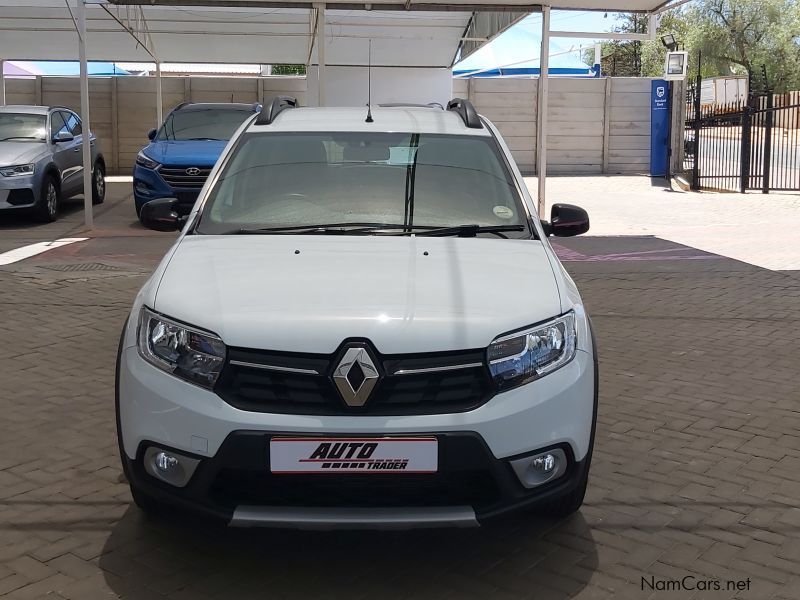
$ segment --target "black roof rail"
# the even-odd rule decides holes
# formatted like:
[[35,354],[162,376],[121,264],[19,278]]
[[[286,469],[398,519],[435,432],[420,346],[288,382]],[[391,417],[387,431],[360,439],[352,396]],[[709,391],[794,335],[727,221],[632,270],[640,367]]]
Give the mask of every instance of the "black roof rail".
[[266,102],[262,108],[255,122],[256,125],[270,125],[282,111],[289,108],[294,108],[298,106],[296,98],[285,96],[277,96]]
[[441,109],[445,108],[441,104],[437,102],[424,103],[413,103],[395,102],[390,103],[384,103],[378,104],[379,107],[394,108],[400,108],[404,107],[411,108],[436,108]]
[[481,120],[472,103],[468,100],[460,98],[455,98],[448,102],[447,107],[448,112],[452,110],[458,113],[468,128],[474,128],[478,129],[483,127]]

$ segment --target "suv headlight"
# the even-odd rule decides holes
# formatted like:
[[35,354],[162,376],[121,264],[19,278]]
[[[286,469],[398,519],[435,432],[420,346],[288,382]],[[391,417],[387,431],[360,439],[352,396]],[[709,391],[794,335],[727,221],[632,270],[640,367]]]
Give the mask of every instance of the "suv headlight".
[[500,390],[509,389],[541,377],[565,365],[575,357],[576,347],[575,314],[571,311],[563,316],[528,329],[498,338],[488,347],[487,354],[490,370],[496,386]]
[[209,389],[213,388],[219,376],[225,360],[226,348],[221,339],[214,335],[174,321],[143,307],[140,314],[138,333],[138,347],[140,355],[151,364],[182,379]]
[[151,169],[155,169],[161,165],[149,157],[142,151],[139,151],[136,158],[136,163],[147,168]]
[[32,162],[31,164],[16,165],[0,167],[0,175],[7,177],[25,176],[34,174],[35,166]]

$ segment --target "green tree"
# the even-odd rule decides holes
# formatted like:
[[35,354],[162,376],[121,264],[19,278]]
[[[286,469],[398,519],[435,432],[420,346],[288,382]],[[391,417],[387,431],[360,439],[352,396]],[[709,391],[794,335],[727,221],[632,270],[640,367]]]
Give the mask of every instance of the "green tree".
[[271,75],[306,75],[306,65],[286,64],[278,64],[276,65],[272,65],[271,70]]
[[[777,92],[800,88],[800,46],[797,39],[800,34],[800,6],[796,0],[701,0],[695,3],[664,13],[658,28],[657,38],[670,32],[683,43],[690,56],[690,76],[696,74],[699,52],[701,60],[701,74],[705,77],[728,75],[751,75],[756,85],[763,83],[762,70],[766,69],[769,84]],[[663,64],[666,51],[658,40],[643,44],[642,75],[657,76],[663,73]]]
[[[636,77],[642,75],[643,43],[639,41],[617,40],[610,40],[602,43],[601,64],[601,72],[606,75],[613,76],[623,76]],[[648,25],[648,16],[634,13],[620,13],[614,16],[620,21],[612,30],[617,33],[646,33]]]

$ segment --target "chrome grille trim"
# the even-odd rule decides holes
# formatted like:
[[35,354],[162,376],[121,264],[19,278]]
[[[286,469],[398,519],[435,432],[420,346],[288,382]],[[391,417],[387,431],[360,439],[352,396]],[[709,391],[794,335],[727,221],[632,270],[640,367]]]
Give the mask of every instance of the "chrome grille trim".
[[413,369],[401,369],[393,372],[392,375],[402,375],[419,374],[439,372],[450,371],[464,369],[475,368],[483,366],[483,363],[476,362],[474,363],[469,363],[454,365]]
[[276,365],[263,364],[234,360],[230,360],[229,364],[245,367],[265,370],[285,372],[305,374],[316,375],[321,374],[317,371],[312,369],[307,369],[288,367]]

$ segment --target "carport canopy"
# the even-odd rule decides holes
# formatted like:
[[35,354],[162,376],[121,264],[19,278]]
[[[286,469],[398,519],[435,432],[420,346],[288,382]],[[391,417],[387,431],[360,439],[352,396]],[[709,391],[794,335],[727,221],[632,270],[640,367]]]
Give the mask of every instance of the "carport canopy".
[[[89,117],[87,60],[156,62],[157,88],[160,100],[160,62],[228,63],[280,63],[317,65],[320,83],[325,65],[390,67],[449,68],[532,12],[543,12],[539,115],[547,115],[547,64],[550,9],[619,11],[648,13],[664,7],[670,0],[555,0],[551,6],[521,0],[373,0],[369,2],[290,0],[29,0],[0,0],[0,104],[4,103],[1,60],[73,60],[78,53],[81,63],[81,114],[88,134]],[[537,163],[540,210],[543,205],[546,161],[546,119],[539,117]],[[85,194],[86,228],[92,228],[91,197]],[[91,168],[84,168],[84,189],[90,189]],[[89,144],[84,145],[84,165],[91,166]],[[324,103],[321,82],[318,101]]]

